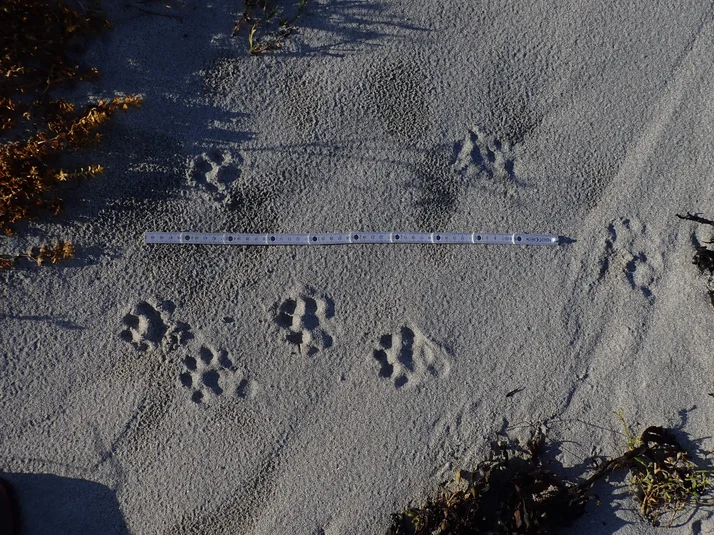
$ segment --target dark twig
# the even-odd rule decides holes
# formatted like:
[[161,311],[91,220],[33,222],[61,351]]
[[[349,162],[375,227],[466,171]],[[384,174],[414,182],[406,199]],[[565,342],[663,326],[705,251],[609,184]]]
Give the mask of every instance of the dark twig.
[[685,216],[679,214],[675,214],[679,219],[693,221],[698,223],[710,225],[710,226],[714,226],[714,221],[704,218],[696,214],[692,214],[688,212]]
[[177,20],[183,23],[183,17],[177,14],[169,13],[162,12],[144,7],[134,2],[126,3],[127,7],[132,7],[140,11],[145,14],[150,15],[160,16],[168,18],[172,18]]

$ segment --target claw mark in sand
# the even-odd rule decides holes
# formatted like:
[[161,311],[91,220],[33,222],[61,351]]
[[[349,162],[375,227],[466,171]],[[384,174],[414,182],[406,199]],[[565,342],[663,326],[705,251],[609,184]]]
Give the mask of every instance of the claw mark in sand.
[[311,293],[303,293],[293,297],[289,297],[278,306],[274,321],[278,327],[286,331],[285,340],[292,345],[296,346],[301,354],[313,355],[321,350],[331,347],[333,343],[332,336],[327,332],[326,327],[328,320],[334,316],[334,305],[329,298],[316,296]]
[[228,151],[213,150],[199,156],[190,162],[187,173],[189,185],[202,188],[215,202],[221,203],[228,199],[231,187],[240,177],[242,160],[241,156],[234,156]]
[[449,374],[451,367],[451,360],[446,351],[428,338],[417,329],[404,325],[397,334],[387,334],[380,337],[378,348],[373,351],[373,358],[380,365],[379,377],[390,380],[397,389],[407,386],[417,386],[427,381]]
[[139,351],[153,350],[160,347],[166,350],[173,350],[186,343],[193,338],[190,326],[184,323],[171,321],[171,315],[175,309],[175,305],[170,301],[163,301],[155,306],[145,301],[140,301],[122,319],[123,329],[120,334],[121,339],[129,343]]
[[254,396],[257,387],[256,383],[239,370],[228,357],[228,353],[224,350],[214,350],[202,344],[198,352],[198,358],[191,356],[185,357],[183,361],[183,371],[179,376],[180,384],[191,391],[191,400],[196,403],[204,403],[211,399],[222,397],[229,397],[241,399]]

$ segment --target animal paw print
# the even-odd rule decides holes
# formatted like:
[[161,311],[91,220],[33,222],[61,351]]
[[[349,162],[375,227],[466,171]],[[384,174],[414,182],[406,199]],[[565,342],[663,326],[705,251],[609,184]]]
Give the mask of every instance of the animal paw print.
[[229,197],[230,187],[240,176],[242,160],[240,156],[235,157],[228,151],[213,150],[200,155],[189,164],[188,179],[190,185],[201,187],[217,202],[223,202]]
[[176,306],[170,301],[164,301],[155,307],[145,301],[141,301],[133,307],[134,308],[121,319],[124,327],[120,334],[121,339],[129,343],[139,351],[143,352],[161,347],[169,351],[184,345],[193,337],[190,326],[181,322],[171,322],[170,318]]
[[600,280],[604,279],[615,267],[615,273],[621,272],[631,287],[642,292],[647,299],[653,295],[653,286],[662,263],[661,256],[648,238],[646,225],[635,219],[621,218],[610,223],[608,227],[608,236],[605,242],[605,250],[600,262]]
[[301,354],[313,355],[321,350],[331,347],[334,339],[325,331],[326,322],[334,316],[333,305],[330,299],[307,295],[300,295],[294,298],[288,298],[279,305],[275,319],[275,323],[282,329],[286,330],[285,340],[289,343],[296,346]]
[[469,131],[463,141],[455,145],[455,155],[454,169],[458,172],[473,176],[484,176],[489,179],[508,180],[515,180],[514,165],[514,152],[510,144],[501,142],[492,135],[488,135],[476,128]]
[[243,399],[247,397],[252,397],[255,391],[255,383],[238,370],[236,366],[231,362],[226,351],[222,350],[217,351],[202,345],[198,352],[198,358],[189,355],[183,360],[184,370],[179,376],[179,380],[182,386],[191,390],[191,400],[198,404],[206,402],[211,398],[228,397]]
[[397,389],[407,386],[416,386],[435,378],[448,375],[451,365],[450,359],[445,350],[430,340],[422,333],[414,328],[403,326],[397,334],[391,334],[383,335],[379,341],[379,347],[373,351],[373,358],[380,364],[379,377],[391,380]]

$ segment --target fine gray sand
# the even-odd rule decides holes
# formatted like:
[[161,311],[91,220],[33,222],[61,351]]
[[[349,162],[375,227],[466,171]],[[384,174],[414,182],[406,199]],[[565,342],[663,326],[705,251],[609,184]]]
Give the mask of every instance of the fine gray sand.
[[[714,315],[703,277],[692,264],[693,240],[710,240],[708,228],[675,217],[688,211],[714,217],[714,18],[709,2],[506,1],[308,0],[307,12],[281,50],[251,57],[246,33],[229,36],[244,4],[238,0],[150,2],[121,0],[106,6],[115,28],[91,44],[83,60],[104,73],[100,85],[76,87],[76,95],[141,94],[143,109],[119,115],[105,130],[104,143],[83,157],[104,164],[106,174],[63,192],[65,213],[18,227],[18,237],[2,239],[5,252],[65,238],[78,246],[77,258],[49,268],[20,267],[0,274],[0,469],[15,486],[27,516],[27,534],[384,534],[392,513],[422,502],[460,468],[474,467],[499,431],[526,437],[530,426],[543,426],[566,470],[595,455],[621,455],[627,444],[615,412],[621,409],[636,434],[651,424],[674,428],[702,463],[713,446]],[[393,245],[247,248],[143,244],[144,231],[213,232],[468,231],[554,233],[575,241],[556,247]],[[650,533],[622,479],[596,487],[602,505],[592,502],[571,533]],[[705,533],[714,529],[708,511],[699,511],[670,533]]]

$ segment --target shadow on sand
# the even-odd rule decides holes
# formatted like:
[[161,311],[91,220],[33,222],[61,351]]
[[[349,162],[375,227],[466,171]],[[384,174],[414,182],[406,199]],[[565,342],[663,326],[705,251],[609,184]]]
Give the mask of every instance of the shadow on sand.
[[7,473],[2,475],[3,480],[9,484],[11,493],[17,503],[17,514],[20,520],[20,533],[30,535],[92,535],[96,534],[113,535],[130,535],[114,492],[104,485],[86,480],[62,477],[50,474]]

